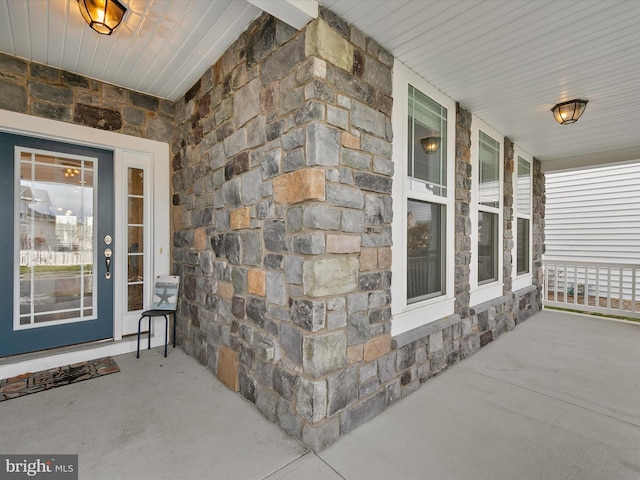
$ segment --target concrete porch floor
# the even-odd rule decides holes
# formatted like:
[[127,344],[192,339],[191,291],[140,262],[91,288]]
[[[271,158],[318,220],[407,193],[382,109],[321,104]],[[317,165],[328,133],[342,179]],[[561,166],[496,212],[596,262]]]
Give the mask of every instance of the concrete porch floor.
[[177,348],[165,359],[160,348],[144,351],[138,361],[133,353],[116,357],[120,373],[0,403],[0,454],[79,454],[79,479],[208,479],[330,480],[382,479],[491,480],[558,479],[640,479],[640,325],[545,310],[435,379],[317,455],[264,418],[255,407],[224,387],[211,372]]

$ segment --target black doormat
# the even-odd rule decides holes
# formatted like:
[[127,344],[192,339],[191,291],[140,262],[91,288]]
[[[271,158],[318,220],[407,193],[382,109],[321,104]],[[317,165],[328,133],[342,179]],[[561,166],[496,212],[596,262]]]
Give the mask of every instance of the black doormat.
[[69,365],[55,368],[34,373],[28,373],[6,379],[0,380],[0,402],[6,400],[50,389],[61,386],[79,382],[115,373],[121,370],[111,356],[103,358]]

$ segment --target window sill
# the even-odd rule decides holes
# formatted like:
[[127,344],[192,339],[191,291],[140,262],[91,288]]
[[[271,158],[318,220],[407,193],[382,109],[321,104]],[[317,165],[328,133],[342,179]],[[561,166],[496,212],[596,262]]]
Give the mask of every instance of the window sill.
[[407,306],[405,310],[401,312],[393,314],[392,321],[392,336],[399,335],[419,327],[426,325],[453,314],[454,312],[455,298],[445,298],[425,305]]

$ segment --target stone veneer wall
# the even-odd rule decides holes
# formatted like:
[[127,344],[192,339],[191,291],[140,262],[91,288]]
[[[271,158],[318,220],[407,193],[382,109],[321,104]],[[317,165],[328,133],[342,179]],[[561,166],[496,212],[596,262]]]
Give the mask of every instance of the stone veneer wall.
[[86,126],[164,142],[170,142],[175,132],[174,114],[175,108],[174,102],[150,96],[54,68],[0,53],[0,109],[8,110]]
[[[540,197],[534,203],[534,258],[537,286],[514,293],[506,281],[504,296],[482,305],[469,306],[471,143],[471,113],[457,105],[456,166],[456,314],[391,339],[390,333],[391,197],[391,87],[393,58],[375,43],[322,7],[320,16],[299,33],[267,14],[259,18],[187,93],[175,110],[180,135],[173,146],[173,271],[185,280],[179,307],[179,340],[187,352],[209,366],[228,387],[238,392],[289,433],[317,451],[369,419],[457,361],[468,356],[540,309],[541,223],[544,214]],[[539,162],[535,162],[535,195],[543,196]],[[511,215],[505,215],[505,238],[511,235]]]
[[378,358],[390,352],[391,206],[391,85],[393,58],[376,44],[323,8],[320,17],[299,32],[266,14],[259,18],[188,92],[176,108],[180,133],[173,149],[174,272],[184,278],[184,293],[180,300],[180,341],[187,351],[209,366],[226,385],[257,405],[261,412],[288,432],[318,450],[383,409],[393,395],[378,375]]
[[[255,404],[265,416],[318,451],[417,388],[423,382],[474,352],[539,309],[539,287],[513,293],[506,281],[505,296],[483,305],[469,306],[471,143],[471,114],[458,105],[456,147],[456,314],[394,338],[390,338],[391,174],[391,87],[393,58],[370,39],[323,8],[320,17],[299,32],[265,14],[255,22],[185,96],[176,109],[180,135],[173,148],[174,226],[174,272],[184,278],[184,294],[180,300],[180,340],[185,350],[210,367],[227,386]],[[540,250],[534,246],[535,264],[539,270]],[[505,237],[511,234],[510,215],[505,223]]]

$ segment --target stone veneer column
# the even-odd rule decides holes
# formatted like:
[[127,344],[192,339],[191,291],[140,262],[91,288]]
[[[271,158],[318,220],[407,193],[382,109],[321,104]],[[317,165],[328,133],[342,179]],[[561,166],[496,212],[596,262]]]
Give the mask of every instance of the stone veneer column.
[[391,220],[392,56],[327,10],[321,8],[320,17],[299,32],[265,14],[254,23],[178,104],[179,140],[173,144],[174,272],[184,278],[185,295],[180,298],[179,312],[183,320],[179,338],[186,351],[208,365],[228,387],[238,391],[287,432],[317,450],[381,411],[387,403],[387,386],[378,374],[378,359],[390,353]]
[[544,224],[546,199],[545,190],[545,178],[541,168],[541,162],[534,158],[533,163],[533,220],[532,224],[533,246],[532,258],[533,268],[533,283],[537,288],[538,292],[536,301],[537,303],[537,311],[542,310],[542,294],[543,280],[542,257],[545,252],[545,241]]
[[512,293],[513,277],[513,265],[512,250],[514,246],[513,236],[514,210],[513,205],[514,193],[513,189],[514,159],[514,145],[509,139],[505,137],[504,142],[504,166],[503,197],[503,279],[504,282],[503,293],[505,295]]
[[471,127],[472,115],[459,104],[456,104],[456,142],[455,225],[455,312],[463,318],[469,317],[470,296],[471,231],[470,208],[471,196],[471,177],[472,173],[471,156]]

